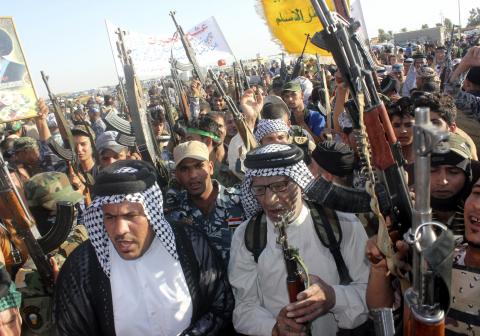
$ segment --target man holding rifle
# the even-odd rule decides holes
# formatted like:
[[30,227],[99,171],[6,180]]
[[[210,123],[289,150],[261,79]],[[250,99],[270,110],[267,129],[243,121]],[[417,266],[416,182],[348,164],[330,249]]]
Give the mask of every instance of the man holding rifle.
[[[270,144],[256,149],[248,154],[244,164],[247,168],[242,188],[242,203],[249,219],[236,228],[232,242],[229,269],[229,279],[234,292],[235,304],[233,322],[237,332],[250,335],[305,335],[309,323],[313,335],[336,335],[340,328],[353,329],[363,324],[367,318],[367,310],[365,302],[365,292],[369,269],[362,254],[367,237],[361,223],[354,215],[337,212],[312,204],[302,197],[303,190],[313,178],[303,160],[303,151],[294,145]],[[298,249],[298,254],[303,260],[302,265],[311,281],[311,285],[295,295],[293,302],[289,302],[289,296],[285,282],[289,273],[283,260],[282,251],[277,244],[275,223],[287,217],[287,213],[293,213],[286,228],[286,238],[291,246]],[[317,232],[318,227],[342,232],[341,242],[334,237],[330,239]]]

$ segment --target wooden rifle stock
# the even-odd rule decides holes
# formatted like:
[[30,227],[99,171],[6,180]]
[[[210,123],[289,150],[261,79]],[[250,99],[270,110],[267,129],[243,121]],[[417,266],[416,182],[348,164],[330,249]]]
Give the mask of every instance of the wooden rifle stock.
[[30,255],[38,271],[46,290],[51,293],[53,290],[54,280],[52,267],[49,262],[41,247],[31,232],[30,227],[34,225],[34,221],[23,201],[19,193],[15,187],[10,177],[7,165],[1,156],[0,161],[1,166],[0,171],[0,207],[2,211],[3,218],[11,221],[18,235],[22,240],[27,248]]

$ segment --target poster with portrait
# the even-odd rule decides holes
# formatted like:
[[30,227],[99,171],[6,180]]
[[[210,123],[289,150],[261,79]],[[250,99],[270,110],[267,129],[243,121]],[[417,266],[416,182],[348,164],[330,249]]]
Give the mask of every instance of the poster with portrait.
[[37,115],[36,106],[36,95],[31,78],[15,27],[12,17],[0,17],[0,123],[35,117]]

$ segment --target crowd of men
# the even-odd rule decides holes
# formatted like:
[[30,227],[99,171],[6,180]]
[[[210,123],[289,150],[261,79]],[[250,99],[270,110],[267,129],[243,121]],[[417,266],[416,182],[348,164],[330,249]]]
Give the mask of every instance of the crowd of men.
[[[91,97],[87,102],[71,101],[59,112],[67,116],[75,160],[62,157],[51,144],[69,147],[50,103],[38,101],[38,116],[33,120],[9,123],[4,129],[1,150],[11,178],[33,218],[32,229],[39,236],[48,236],[58,225],[67,225],[69,233],[64,242],[47,251],[55,279],[54,291],[48,291],[10,217],[2,215],[0,231],[0,335],[251,335],[375,335],[370,310],[393,308],[397,334],[401,335],[403,306],[402,289],[377,244],[378,219],[369,207],[360,211],[349,211],[348,196],[321,202],[322,195],[311,191],[319,183],[328,183],[330,190],[346,191],[348,195],[364,195],[367,177],[359,146],[358,121],[344,105],[352,94],[336,65],[318,65],[314,59],[303,59],[298,74],[292,74],[293,68],[276,61],[248,66],[241,82],[230,69],[218,71],[219,89],[209,78],[202,84],[197,78],[181,81],[150,82],[145,95],[149,130],[167,174],[160,174],[157,163],[146,160],[139,147],[122,140],[122,131],[109,122],[112,113],[131,123],[131,104],[120,103],[122,94]],[[452,303],[446,319],[446,335],[475,335],[480,332],[478,283],[480,268],[480,168],[478,161],[480,114],[480,46],[468,46],[453,53],[442,45],[373,52],[381,96],[403,156],[398,163],[404,169],[411,194],[415,195],[413,170],[416,156],[413,131],[416,108],[429,107],[432,124],[450,134],[447,151],[432,154],[430,200],[434,218],[444,224],[454,235],[456,244],[452,266]],[[67,223],[57,220],[59,203],[68,202],[75,208],[73,221]],[[397,257],[402,259],[405,272],[410,270],[408,245],[400,239],[396,244]],[[302,286],[293,296],[288,285],[294,263]],[[253,148],[244,135],[252,134],[258,147]],[[227,100],[232,100],[239,110],[230,110]],[[285,252],[294,253],[286,261]]]

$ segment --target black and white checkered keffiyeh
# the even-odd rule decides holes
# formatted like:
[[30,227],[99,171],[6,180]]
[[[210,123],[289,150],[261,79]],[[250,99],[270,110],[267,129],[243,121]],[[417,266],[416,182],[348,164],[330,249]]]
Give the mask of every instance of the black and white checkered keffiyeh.
[[289,133],[290,130],[287,124],[283,120],[279,119],[261,119],[258,123],[254,135],[257,143],[261,143],[261,140],[267,135],[276,132],[284,132]]
[[[245,178],[241,186],[242,196],[241,200],[246,216],[251,217],[258,213],[262,209],[256,198],[251,191],[252,177],[257,176],[287,176],[297,183],[303,191],[310,181],[314,178],[307,167],[303,160],[302,160],[294,164],[283,167],[254,169],[246,168]],[[270,144],[256,149],[257,154],[263,154],[290,150],[291,146],[280,144]]]
[[[84,220],[89,236],[91,242],[95,250],[98,260],[106,275],[110,277],[110,267],[109,238],[104,225],[102,205],[107,204],[116,204],[124,202],[131,202],[143,204],[145,214],[157,237],[172,257],[178,260],[178,255],[176,249],[175,237],[170,225],[163,216],[163,200],[161,191],[157,183],[156,183],[144,191],[130,194],[121,194],[109,196],[98,196],[94,198],[91,204],[86,211]],[[137,169],[130,167],[121,167],[113,173],[135,173]]]

